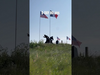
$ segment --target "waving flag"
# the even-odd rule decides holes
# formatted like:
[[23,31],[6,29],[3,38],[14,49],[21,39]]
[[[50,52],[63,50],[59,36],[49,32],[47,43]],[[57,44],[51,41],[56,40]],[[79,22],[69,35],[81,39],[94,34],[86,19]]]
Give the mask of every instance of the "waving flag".
[[72,38],[72,45],[75,45],[81,47],[79,46],[83,43],[79,41],[78,41],[73,35]]
[[68,36],[67,39],[67,40],[71,40]]
[[55,17],[57,20],[58,15],[54,13],[54,12],[50,10],[50,17]]
[[61,40],[58,38],[57,36],[57,40]]
[[40,12],[40,16],[41,18],[45,18],[48,19],[48,18],[44,13],[43,14],[41,10]]

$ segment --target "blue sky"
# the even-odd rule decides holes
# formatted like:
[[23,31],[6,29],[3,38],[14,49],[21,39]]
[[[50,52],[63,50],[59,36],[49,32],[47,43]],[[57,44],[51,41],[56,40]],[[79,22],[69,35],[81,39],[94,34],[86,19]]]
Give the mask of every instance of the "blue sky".
[[[66,37],[67,36],[71,38],[71,32],[72,34],[71,30],[72,26],[71,25],[71,0],[30,0],[30,21],[29,19],[30,23],[30,41],[37,41],[38,43],[39,39],[39,19],[41,20],[40,25],[40,39],[44,40],[44,43],[46,39],[44,38],[43,37],[44,33],[45,34],[49,36],[49,19],[51,18],[51,36],[55,37],[54,38],[53,42],[54,44],[57,39],[57,37],[59,37],[61,40],[59,42],[63,41],[64,43],[68,42],[67,43],[71,44],[71,40],[67,40]],[[56,11],[60,13],[57,18],[57,20],[55,17],[49,17],[49,14],[47,14],[48,19],[42,18],[40,18],[40,11],[48,11],[51,10],[55,12],[56,12]]]

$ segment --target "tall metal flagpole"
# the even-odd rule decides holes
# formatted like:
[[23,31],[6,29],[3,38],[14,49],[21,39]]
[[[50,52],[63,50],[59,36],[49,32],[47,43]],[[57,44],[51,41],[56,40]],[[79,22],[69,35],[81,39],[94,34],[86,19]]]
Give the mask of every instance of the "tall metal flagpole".
[[16,46],[17,34],[17,0],[16,0],[16,4],[15,15],[15,49],[16,51]]
[[49,13],[49,19],[50,17],[49,22],[49,38],[51,35],[51,22],[50,11]]
[[40,28],[41,18],[39,16],[39,42],[40,40]]

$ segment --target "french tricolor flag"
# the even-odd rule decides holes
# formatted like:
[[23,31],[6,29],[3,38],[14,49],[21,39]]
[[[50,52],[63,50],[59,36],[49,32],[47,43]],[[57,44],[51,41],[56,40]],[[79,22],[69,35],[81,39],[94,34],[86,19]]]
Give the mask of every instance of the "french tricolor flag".
[[67,37],[67,40],[71,40],[67,35],[66,39]]
[[50,17],[55,17],[57,20],[58,15],[54,13],[54,12],[50,10]]

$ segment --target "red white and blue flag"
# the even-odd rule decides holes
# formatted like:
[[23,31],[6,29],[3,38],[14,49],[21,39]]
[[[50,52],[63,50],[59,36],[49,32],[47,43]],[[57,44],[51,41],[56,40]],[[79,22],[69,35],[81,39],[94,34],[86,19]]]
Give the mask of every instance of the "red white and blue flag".
[[48,18],[41,10],[40,12],[40,16],[41,18],[45,18],[48,19]]
[[66,39],[67,37],[67,40],[71,40],[67,35]]
[[57,40],[59,40],[61,39],[57,37]]
[[79,46],[83,43],[79,41],[78,41],[73,35],[72,38],[72,45],[75,45],[81,47]]
[[54,12],[50,10],[50,17],[55,17],[57,20],[58,15],[54,13]]

